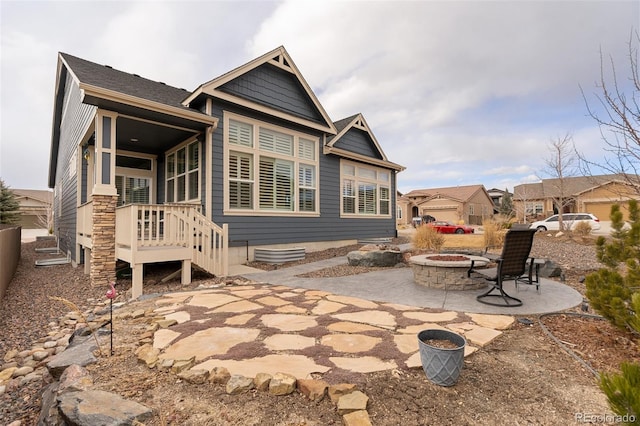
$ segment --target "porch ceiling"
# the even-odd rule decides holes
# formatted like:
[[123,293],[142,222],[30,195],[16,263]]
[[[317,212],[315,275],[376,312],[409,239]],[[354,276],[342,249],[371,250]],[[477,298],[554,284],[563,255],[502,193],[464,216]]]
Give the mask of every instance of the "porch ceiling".
[[181,129],[143,121],[141,121],[126,117],[118,117],[116,126],[117,132],[117,138],[116,143],[118,149],[160,155],[170,148],[198,133],[200,130],[193,130]]

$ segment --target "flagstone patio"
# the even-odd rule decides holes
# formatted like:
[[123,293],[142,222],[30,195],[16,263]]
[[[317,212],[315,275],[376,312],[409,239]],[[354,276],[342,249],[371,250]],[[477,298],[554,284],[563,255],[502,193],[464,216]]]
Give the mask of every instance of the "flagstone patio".
[[450,311],[439,311],[405,305],[371,301],[349,296],[336,295],[329,292],[263,284],[248,286],[215,288],[168,294],[156,298],[153,314],[157,322],[171,320],[170,327],[157,329],[153,336],[153,347],[159,351],[158,365],[195,359],[191,370],[205,369],[210,371],[217,367],[227,368],[230,373],[253,377],[259,373],[275,374],[281,371],[301,379],[338,372],[364,373],[399,368],[421,368],[417,332],[429,328],[446,328],[464,335],[468,341],[465,356],[490,343],[515,321],[512,316],[461,313]]

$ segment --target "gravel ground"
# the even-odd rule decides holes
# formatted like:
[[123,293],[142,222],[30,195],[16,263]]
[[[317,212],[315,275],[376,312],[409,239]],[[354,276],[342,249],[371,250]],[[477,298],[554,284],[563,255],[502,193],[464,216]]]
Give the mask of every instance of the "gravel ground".
[[0,361],[7,351],[13,348],[20,350],[31,348],[31,343],[43,336],[43,327],[67,313],[70,309],[63,303],[49,299],[52,297],[59,297],[74,303],[83,310],[94,305],[98,300],[103,299],[107,289],[91,288],[88,275],[84,275],[82,268],[73,268],[69,265],[62,265],[43,267],[34,267],[36,259],[58,258],[62,256],[36,253],[35,247],[52,247],[52,241],[40,241],[22,244],[21,257],[16,273],[0,304]]
[[[33,242],[22,244],[21,261],[12,282],[0,304],[0,359],[10,349],[15,348],[19,350],[30,348],[32,342],[42,337],[42,327],[67,313],[70,309],[62,303],[50,299],[51,296],[63,298],[75,303],[83,310],[93,307],[105,299],[104,295],[108,288],[93,288],[90,284],[89,277],[83,273],[82,268],[73,268],[68,265],[34,268],[35,260],[53,256],[36,253],[34,248],[51,246],[51,242]],[[593,240],[583,241],[576,241],[539,234],[535,237],[532,255],[554,260],[568,273],[578,276],[596,270],[601,266],[596,256]],[[307,254],[303,261],[293,262],[285,266],[316,261],[329,257],[342,256],[357,248],[356,245]],[[346,265],[321,271],[322,276],[337,276],[365,272],[367,268],[358,268]],[[150,292],[168,291],[177,286],[174,281],[165,286],[145,284],[145,293]],[[117,280],[120,292],[131,284],[126,280]],[[270,269],[275,266],[253,262],[251,266]],[[210,281],[211,277],[194,277],[194,286],[204,280]],[[156,273],[160,276],[171,271],[159,269]],[[146,282],[155,278],[145,276]],[[407,242],[401,239],[393,243]]]
[[[34,252],[35,248],[50,246],[50,242],[23,243],[20,263],[12,282],[0,304],[0,371],[5,353],[12,349],[20,351],[32,348],[33,343],[47,335],[47,325],[61,317],[71,310],[68,306],[49,297],[63,298],[75,304],[82,310],[90,309],[104,302],[107,288],[92,288],[88,276],[84,274],[82,269],[64,265],[34,268],[35,260],[53,256]],[[581,281],[581,277],[601,266],[596,257],[593,239],[576,241],[539,234],[535,237],[532,255],[547,258],[558,263],[565,271],[566,283],[584,294],[584,285]],[[0,423],[39,411],[39,398],[40,386],[34,383],[0,394]],[[160,283],[160,279],[173,271],[170,266],[145,275],[145,293],[150,293],[184,289],[178,282]],[[357,247],[350,246],[308,254],[305,260],[295,264],[314,261],[329,257],[343,256]],[[350,267],[345,265],[317,272],[323,276],[338,276],[363,272],[367,269]],[[218,279],[195,274],[191,287]],[[122,295],[130,286],[130,281],[119,279],[117,285],[119,291]],[[252,263],[253,267],[273,268],[272,265]],[[408,242],[401,239],[393,243]]]

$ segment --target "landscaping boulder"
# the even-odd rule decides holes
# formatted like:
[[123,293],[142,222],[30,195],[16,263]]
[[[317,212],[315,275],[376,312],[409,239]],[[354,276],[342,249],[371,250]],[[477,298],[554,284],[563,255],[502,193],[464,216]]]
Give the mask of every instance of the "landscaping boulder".
[[359,250],[348,253],[347,257],[349,265],[354,266],[381,267],[392,267],[403,261],[403,257],[398,247],[386,245],[381,246],[377,245],[366,245]]

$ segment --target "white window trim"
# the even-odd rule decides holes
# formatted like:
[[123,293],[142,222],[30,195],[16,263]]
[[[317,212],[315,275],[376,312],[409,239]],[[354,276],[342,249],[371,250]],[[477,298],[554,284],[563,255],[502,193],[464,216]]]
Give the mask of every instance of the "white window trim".
[[[319,137],[296,131],[251,118],[225,111],[223,115],[224,130],[223,134],[224,158],[224,214],[234,216],[273,216],[320,217],[320,200]],[[289,161],[294,163],[294,187],[293,191],[295,202],[293,211],[275,210],[260,210],[259,205],[259,159],[260,155]],[[229,178],[229,165],[230,151],[251,155],[253,159],[252,164],[253,186],[252,199],[253,209],[235,209],[230,207]],[[300,211],[299,195],[300,185],[298,173],[301,163],[315,167],[315,208],[314,212]],[[261,128],[292,136],[294,140],[293,156],[289,156],[270,151],[259,151],[259,130]],[[253,147],[229,144],[229,120],[238,121],[253,126]],[[305,139],[315,143],[314,151],[315,155],[314,160],[303,159],[298,157],[300,139]]]
[[[168,179],[169,181],[168,172],[168,157],[172,154],[177,154],[177,152],[185,147],[185,200],[180,201],[176,201],[176,192],[174,192],[174,200],[169,203],[175,204],[191,204],[200,202],[203,185],[202,174],[202,145],[196,137],[192,137],[169,150],[165,152],[165,170],[164,179],[165,183],[164,194],[164,202],[167,203]],[[197,173],[199,186],[197,198],[190,199],[188,198],[189,190],[189,184],[188,177],[189,173],[188,166],[188,151],[187,147],[193,143],[198,143],[198,155],[199,153]],[[178,174],[176,174],[172,179],[176,179]],[[177,186],[174,186],[174,191],[176,191]]]
[[155,155],[121,150],[116,150],[116,156],[123,156],[147,159],[151,160],[151,170],[131,168],[116,166],[115,171],[115,176],[119,175],[128,178],[148,178],[150,183],[149,192],[150,190],[149,204],[156,204],[156,180],[157,158]]
[[[357,163],[342,159],[340,162],[340,187],[339,191],[340,203],[340,218],[347,218],[361,219],[366,218],[375,219],[386,218],[391,218],[394,206],[392,200],[392,175],[390,170],[361,163]],[[358,188],[360,183],[371,183],[376,185],[376,194],[377,198],[376,203],[376,214],[372,214],[358,213]],[[345,179],[349,179],[355,181],[355,191],[356,213],[343,213],[343,184]],[[388,214],[380,214],[380,186],[387,186],[389,195],[388,203],[389,201]],[[377,178],[375,179],[359,176],[358,169],[374,170],[377,177],[379,173],[386,173],[389,179],[385,180]],[[346,164],[355,168],[355,175],[349,175],[343,174],[343,169]]]

